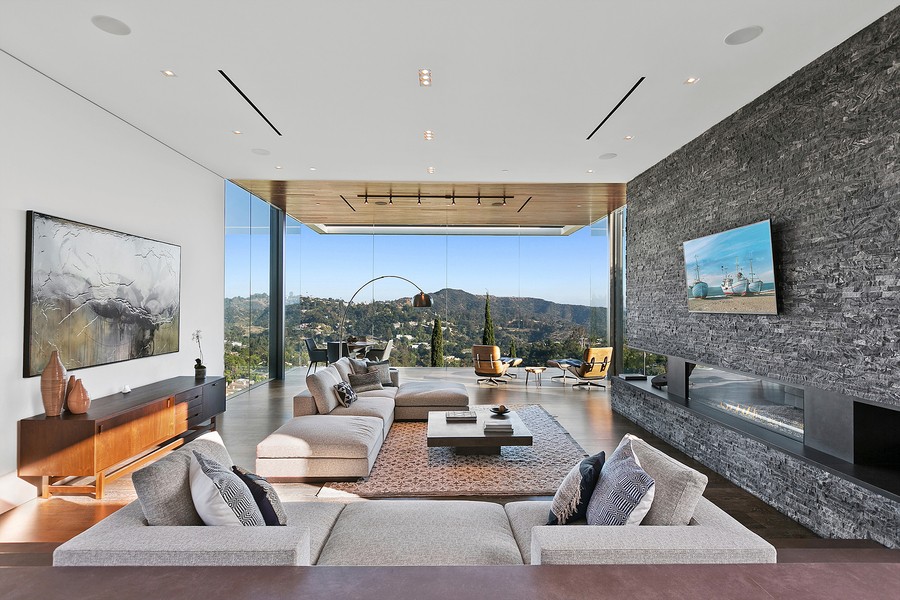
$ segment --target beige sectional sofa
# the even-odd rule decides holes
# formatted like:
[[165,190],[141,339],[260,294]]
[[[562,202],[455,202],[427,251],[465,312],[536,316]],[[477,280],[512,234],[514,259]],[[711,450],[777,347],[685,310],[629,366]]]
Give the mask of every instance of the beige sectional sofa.
[[[164,498],[156,492],[134,502],[57,548],[53,556],[54,565],[69,566],[156,565],[490,565],[651,563],[775,563],[776,549],[701,496],[687,526],[630,526],[546,525],[550,501],[511,502],[504,506],[493,502],[420,500],[384,500],[345,502],[316,501],[284,503],[287,527],[212,527],[196,525],[198,518],[190,499],[187,455],[193,449],[200,449],[227,465],[231,462],[217,433],[209,434],[179,449],[148,467],[149,473],[138,476],[145,490],[166,490]],[[667,456],[645,444],[634,449],[659,486],[669,481],[665,473],[650,471],[666,463],[651,459]],[[149,504],[161,504],[164,515],[178,515],[184,525],[149,526],[146,514],[160,515],[160,507]]]
[[306,378],[307,389],[294,396],[294,417],[257,445],[256,472],[273,481],[301,481],[315,479],[354,479],[368,475],[394,421],[427,419],[428,411],[459,410],[468,406],[468,395],[464,385],[450,382],[430,381],[400,383],[397,369],[390,369],[390,385],[385,380],[383,389],[360,392],[357,401],[348,406],[342,406],[333,385],[343,381],[348,383],[354,364],[345,357]]

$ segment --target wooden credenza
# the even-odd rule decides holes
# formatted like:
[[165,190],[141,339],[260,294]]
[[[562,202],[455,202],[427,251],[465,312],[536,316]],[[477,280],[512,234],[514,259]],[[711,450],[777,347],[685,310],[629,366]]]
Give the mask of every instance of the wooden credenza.
[[[18,476],[37,484],[41,497],[48,497],[52,493],[93,493],[96,499],[102,498],[104,483],[130,472],[187,441],[199,432],[215,429],[217,415],[225,411],[225,378],[211,377],[201,380],[190,377],[178,377],[136,388],[127,394],[119,393],[93,400],[87,413],[78,415],[66,412],[56,418],[42,414],[20,420],[18,424]],[[74,485],[71,481],[92,476],[95,481],[93,485]]]

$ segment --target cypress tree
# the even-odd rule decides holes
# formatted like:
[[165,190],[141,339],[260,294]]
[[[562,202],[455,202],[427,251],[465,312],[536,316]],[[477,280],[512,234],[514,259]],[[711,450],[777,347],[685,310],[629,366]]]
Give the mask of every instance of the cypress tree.
[[431,339],[431,367],[441,367],[444,365],[443,346],[443,340],[441,322],[439,317],[435,317]]
[[490,310],[490,305],[489,294],[486,294],[485,309],[485,317],[482,341],[482,345],[495,345],[494,328],[492,321]]
[[512,358],[517,358],[517,349],[516,345],[515,340],[511,340],[509,348],[509,357]]

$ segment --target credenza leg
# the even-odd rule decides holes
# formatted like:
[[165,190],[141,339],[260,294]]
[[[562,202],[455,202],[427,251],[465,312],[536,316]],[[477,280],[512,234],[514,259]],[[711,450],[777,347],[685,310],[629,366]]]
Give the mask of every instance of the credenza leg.
[[95,488],[95,499],[102,499],[104,491],[104,474],[101,472],[96,475]]
[[40,478],[39,491],[38,489],[40,498],[48,499],[50,496],[50,476],[43,476]]

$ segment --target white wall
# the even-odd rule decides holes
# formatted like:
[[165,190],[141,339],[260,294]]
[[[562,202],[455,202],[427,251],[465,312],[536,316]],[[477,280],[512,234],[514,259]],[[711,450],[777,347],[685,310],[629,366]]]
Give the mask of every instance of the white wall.
[[192,375],[196,348],[190,332],[200,328],[204,334],[205,363],[211,374],[222,374],[224,237],[223,180],[3,53],[0,52],[0,80],[4,81],[0,101],[0,208],[0,273],[3,287],[0,302],[3,324],[0,330],[0,513],[36,496],[36,489],[16,477],[17,420],[43,412],[38,377],[22,378],[23,362],[26,209],[181,245],[182,253],[180,352],[77,371],[94,399],[117,391],[125,384],[134,387],[179,375]]

